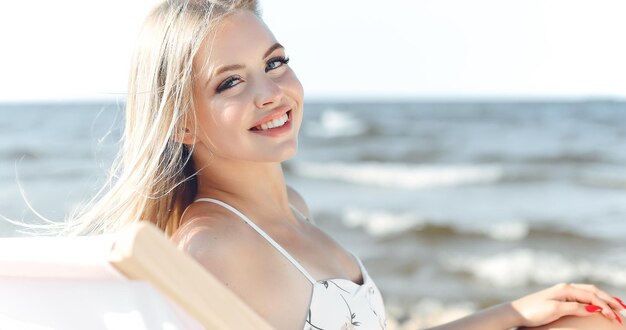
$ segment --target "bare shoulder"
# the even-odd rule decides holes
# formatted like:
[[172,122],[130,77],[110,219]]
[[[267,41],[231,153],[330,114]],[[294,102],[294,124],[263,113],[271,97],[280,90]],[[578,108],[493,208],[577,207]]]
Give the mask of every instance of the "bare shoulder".
[[224,208],[212,203],[195,203],[188,207],[183,217],[181,227],[173,234],[171,239],[179,249],[187,253],[213,274],[224,282],[231,281],[237,277],[232,275],[240,272],[237,262],[229,262],[236,260],[241,260],[241,255],[245,255],[249,245],[246,240],[246,233],[237,216]]
[[188,254],[233,292],[276,329],[293,329],[295,323],[300,327],[305,315],[309,296],[303,293],[310,287],[310,283],[275,249],[251,227],[227,209],[212,203],[198,203],[185,210],[181,227],[172,236],[172,241],[182,250]]
[[[176,232],[172,235],[171,240],[182,250],[189,253],[198,248],[193,242],[202,239],[203,243],[214,244],[229,241],[225,235],[229,235],[229,232],[233,230],[232,221],[228,221],[233,215],[228,213],[226,209],[222,208],[215,204],[211,203],[192,203],[185,211],[181,219],[181,225]],[[207,242],[204,240],[210,238]]]
[[291,186],[287,185],[288,198],[291,204],[306,217],[310,220],[310,222],[316,224],[307,205],[303,197]]
[[621,330],[626,329],[626,327],[613,320],[610,320],[603,316],[598,314],[583,317],[570,316],[562,318],[545,326],[530,328],[521,328],[518,330],[597,330],[601,329],[606,330]]

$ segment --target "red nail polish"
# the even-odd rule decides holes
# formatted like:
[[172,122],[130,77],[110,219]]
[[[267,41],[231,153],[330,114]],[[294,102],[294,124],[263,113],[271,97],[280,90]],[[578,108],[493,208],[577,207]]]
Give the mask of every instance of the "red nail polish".
[[618,313],[613,312],[615,316],[615,317],[620,324],[623,324],[621,318],[616,314]]
[[588,313],[593,313],[597,312],[602,311],[602,308],[600,306],[592,305],[588,305],[586,306],[585,307],[586,311],[590,312]]
[[619,304],[626,309],[626,306],[620,298],[614,297],[613,298],[617,301],[618,301]]

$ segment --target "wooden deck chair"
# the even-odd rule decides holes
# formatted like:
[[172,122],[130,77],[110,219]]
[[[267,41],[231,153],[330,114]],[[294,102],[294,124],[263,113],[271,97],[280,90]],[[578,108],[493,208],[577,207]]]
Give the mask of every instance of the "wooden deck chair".
[[[176,248],[158,228],[147,222],[139,222],[117,235],[107,235],[63,238],[57,237],[34,237],[0,238],[0,328],[18,328],[38,330],[65,329],[78,329],[92,321],[90,329],[121,329],[130,324],[136,329],[161,329],[165,330],[184,329],[252,329],[271,330],[271,326],[192,258]],[[81,307],[98,310],[101,314],[79,313]]]

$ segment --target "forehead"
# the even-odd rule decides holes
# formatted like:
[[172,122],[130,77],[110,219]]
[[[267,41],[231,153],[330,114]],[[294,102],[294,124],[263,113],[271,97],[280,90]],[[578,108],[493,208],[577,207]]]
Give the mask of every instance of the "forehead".
[[246,10],[239,10],[223,19],[205,38],[194,60],[194,68],[206,72],[211,71],[220,65],[241,64],[247,60],[259,60],[267,49],[277,41],[269,29],[260,18],[250,11]]

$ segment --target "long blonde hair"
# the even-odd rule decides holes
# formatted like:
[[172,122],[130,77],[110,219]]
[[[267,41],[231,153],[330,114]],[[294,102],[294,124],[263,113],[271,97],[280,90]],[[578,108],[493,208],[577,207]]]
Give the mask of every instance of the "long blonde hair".
[[194,115],[192,88],[194,77],[193,60],[206,36],[220,20],[237,10],[249,10],[260,16],[256,0],[166,0],[152,10],[142,28],[132,62],[126,104],[126,116],[121,149],[113,164],[107,181],[94,198],[75,211],[64,223],[50,223],[45,227],[60,235],[83,235],[115,232],[127,224],[142,220],[148,220],[155,224],[169,236],[176,231],[183,211],[191,202],[196,192],[197,185],[190,147],[177,141],[176,136],[184,127],[189,117]]

